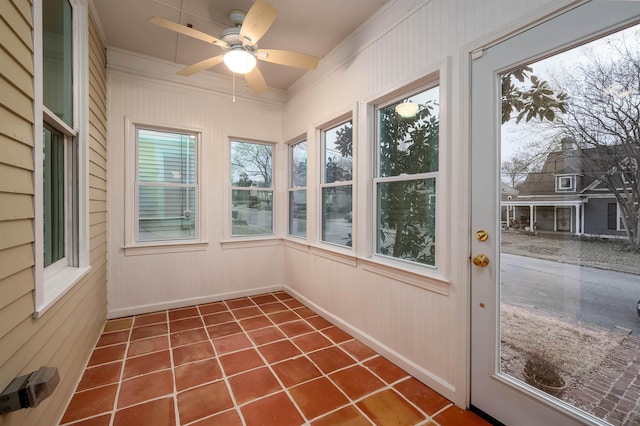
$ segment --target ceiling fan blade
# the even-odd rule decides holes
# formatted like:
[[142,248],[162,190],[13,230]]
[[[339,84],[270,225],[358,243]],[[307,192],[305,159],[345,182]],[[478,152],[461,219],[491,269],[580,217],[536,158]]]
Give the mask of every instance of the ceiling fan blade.
[[239,34],[239,38],[243,45],[253,46],[267,31],[270,28],[278,14],[278,10],[265,0],[256,0],[247,13],[243,23]]
[[224,48],[228,48],[230,46],[222,40],[216,38],[200,31],[194,29],[159,17],[153,17],[148,20],[154,24],[173,31],[216,45]]
[[245,73],[245,78],[248,84],[255,93],[264,93],[267,89],[267,84],[262,74],[258,68],[254,67],[252,71],[246,74]]
[[256,57],[261,60],[272,63],[306,69],[316,69],[320,58],[314,56],[301,53],[281,50],[267,49],[259,49],[257,52]]
[[217,65],[223,62],[224,55],[221,55],[210,58],[204,60],[189,66],[179,71],[177,74],[184,76],[190,76],[196,73],[200,72]]

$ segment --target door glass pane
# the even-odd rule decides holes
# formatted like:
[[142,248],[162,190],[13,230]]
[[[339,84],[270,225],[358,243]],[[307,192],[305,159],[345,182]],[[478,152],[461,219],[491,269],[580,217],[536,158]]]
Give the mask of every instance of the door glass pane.
[[[501,257],[500,261],[501,371],[567,403],[614,424],[638,424],[640,420],[639,391],[637,375],[640,349],[640,324],[638,306],[640,295],[640,177],[637,166],[640,156],[640,31],[634,27],[577,48],[505,73],[502,78],[501,185]],[[615,227],[618,216],[626,226]]]

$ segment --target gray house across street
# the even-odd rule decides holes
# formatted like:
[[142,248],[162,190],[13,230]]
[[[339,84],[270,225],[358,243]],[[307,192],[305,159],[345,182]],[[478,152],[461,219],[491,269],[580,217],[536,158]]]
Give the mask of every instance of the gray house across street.
[[621,191],[625,184],[628,189],[629,182],[625,177],[626,170],[619,171],[616,165],[628,163],[633,172],[637,171],[635,160],[625,160],[621,149],[615,147],[603,147],[580,149],[571,139],[563,139],[561,151],[549,152],[540,171],[529,173],[523,183],[516,189],[502,184],[502,209],[501,218],[503,228],[512,228],[536,231],[549,231],[580,235],[616,238],[626,236],[618,203],[614,194],[604,183],[604,176],[618,175],[614,181]]

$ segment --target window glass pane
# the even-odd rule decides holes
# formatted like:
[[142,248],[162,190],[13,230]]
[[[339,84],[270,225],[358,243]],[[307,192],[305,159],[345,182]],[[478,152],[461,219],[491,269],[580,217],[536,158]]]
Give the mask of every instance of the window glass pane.
[[301,237],[306,237],[306,210],[307,204],[306,202],[307,194],[306,190],[289,191],[289,234]]
[[254,143],[241,142],[231,141],[231,176],[232,186],[237,187],[259,187],[270,188],[272,185],[272,161],[273,147],[269,145]]
[[250,235],[273,234],[273,191],[241,189],[232,191],[232,235]]
[[291,146],[290,148],[291,156],[291,172],[290,174],[291,178],[290,187],[302,187],[306,186],[307,176],[307,142],[305,141]]
[[73,48],[72,25],[72,7],[68,0],[47,0],[42,2],[43,14],[43,95],[44,105],[67,124],[73,128]]
[[195,161],[196,149],[196,140],[194,135],[165,132],[143,129],[138,130],[138,178],[140,182],[160,182],[182,184],[194,184],[196,179]]
[[43,213],[44,263],[45,267],[65,257],[65,177],[64,136],[59,132],[45,125],[43,132],[43,194],[44,204]]
[[195,187],[144,186],[140,185],[139,190],[139,212],[138,241],[184,239],[195,238],[196,200]]
[[380,144],[379,149],[379,176],[382,177],[433,172],[438,171],[439,131],[439,113],[438,104],[439,88],[436,87],[405,99],[402,103],[410,108],[413,104],[415,110],[409,114],[402,111],[397,111],[401,102],[379,109],[378,119]]
[[352,243],[352,188],[350,184],[345,186],[327,187],[322,188],[322,241],[351,247]]
[[324,132],[325,140],[324,166],[325,170],[324,177],[324,183],[352,181],[352,122],[349,121]]
[[389,182],[381,182],[377,184],[377,203],[378,207],[377,228],[377,253],[430,265],[435,267],[435,221],[436,207],[435,178],[417,180]]

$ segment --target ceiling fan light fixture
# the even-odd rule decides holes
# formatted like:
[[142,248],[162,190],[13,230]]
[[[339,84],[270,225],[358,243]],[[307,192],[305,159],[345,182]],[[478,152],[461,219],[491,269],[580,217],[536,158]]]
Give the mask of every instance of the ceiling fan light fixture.
[[418,104],[413,102],[404,102],[396,105],[395,110],[401,117],[406,118],[414,117],[418,111]]
[[236,48],[225,53],[224,58],[224,62],[229,69],[233,72],[237,74],[246,74],[252,71],[256,65],[256,58],[252,54],[241,48]]

